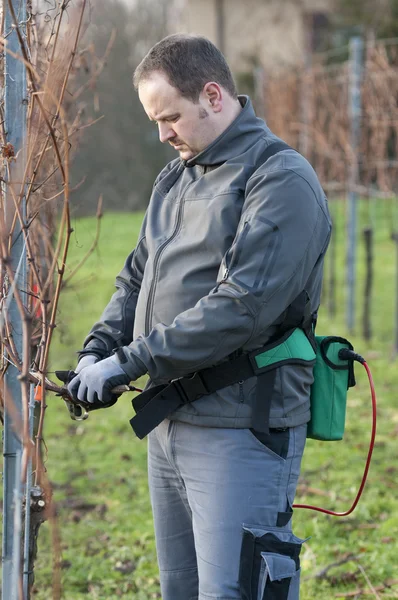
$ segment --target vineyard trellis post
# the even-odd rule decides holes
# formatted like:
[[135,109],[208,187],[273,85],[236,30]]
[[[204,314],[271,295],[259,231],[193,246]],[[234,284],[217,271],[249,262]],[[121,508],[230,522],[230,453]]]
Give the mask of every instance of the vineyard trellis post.
[[300,117],[301,125],[299,133],[299,147],[300,151],[306,158],[310,158],[311,142],[310,126],[311,120],[311,106],[313,90],[312,87],[313,50],[312,31],[312,26],[308,15],[305,24],[304,57],[303,67],[301,71],[299,96],[300,106]]
[[[3,573],[2,582],[2,598],[9,600],[18,600],[21,596],[21,538],[23,529],[22,508],[21,461],[22,457],[22,442],[15,429],[15,414],[11,415],[11,401],[14,410],[22,421],[22,406],[21,383],[19,379],[19,370],[10,363],[4,378],[5,388],[3,446],[3,525],[2,558]],[[21,55],[20,46],[16,24],[24,37],[27,18],[26,0],[18,0],[14,8],[19,24],[14,23],[8,0],[2,5],[5,12],[4,27],[4,36],[7,41],[7,50],[4,57],[4,113],[7,142],[13,146],[16,158],[10,165],[9,176],[4,193],[6,213],[6,223],[11,224],[15,211],[9,188],[13,180],[19,189],[24,173],[26,142],[27,94],[26,69],[24,62],[14,55]],[[23,233],[18,221],[12,232],[10,258],[16,286],[21,294],[22,300],[27,301],[23,291],[27,289],[27,263],[25,243]],[[15,347],[22,361],[29,358],[22,356],[22,320],[10,285],[6,302],[8,306],[7,315],[2,315],[9,320]],[[22,199],[20,206],[24,221],[26,224],[26,207]]]
[[391,239],[395,244],[395,266],[396,270],[395,287],[395,305],[394,326],[393,349],[393,357],[397,359],[398,353],[398,231],[394,230],[391,235]]
[[353,333],[355,325],[356,262],[357,222],[357,203],[358,197],[357,190],[359,179],[359,153],[361,126],[361,93],[363,50],[363,39],[357,36],[350,39],[349,50],[349,107],[350,129],[350,147],[351,155],[349,163],[348,184],[348,214],[347,237],[347,327],[349,332]]
[[256,65],[253,70],[254,94],[255,108],[257,116],[261,118],[266,119],[265,108],[265,70],[262,65]]

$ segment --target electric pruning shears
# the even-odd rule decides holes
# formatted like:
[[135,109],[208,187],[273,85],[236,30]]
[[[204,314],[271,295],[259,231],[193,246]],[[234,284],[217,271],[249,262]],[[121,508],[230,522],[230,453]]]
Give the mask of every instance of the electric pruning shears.
[[[46,390],[53,392],[64,400],[71,419],[77,421],[82,421],[87,419],[91,411],[112,406],[117,402],[119,395],[125,392],[132,391],[142,392],[142,390],[132,385],[119,385],[112,389],[112,394],[117,396],[112,402],[105,404],[101,402],[90,403],[74,399],[69,392],[67,386],[70,381],[77,375],[73,370],[66,370],[64,371],[55,371],[55,375],[64,385],[59,386],[51,381],[46,377],[44,383]],[[42,378],[40,373],[34,372],[30,372],[31,379],[36,383],[42,385]]]

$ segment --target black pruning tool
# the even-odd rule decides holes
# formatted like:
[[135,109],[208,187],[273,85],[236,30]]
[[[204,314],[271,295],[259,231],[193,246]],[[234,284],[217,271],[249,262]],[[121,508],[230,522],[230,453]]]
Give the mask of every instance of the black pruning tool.
[[[69,370],[63,371],[55,371],[55,375],[64,384],[61,386],[55,384],[46,377],[44,383],[46,390],[53,392],[56,396],[61,397],[64,401],[68,410],[71,419],[75,421],[83,421],[87,419],[91,411],[112,406],[117,402],[119,396],[123,393],[133,391],[142,392],[142,390],[131,385],[119,385],[112,389],[112,393],[116,397],[109,403],[105,404],[101,402],[90,403],[74,399],[69,392],[67,387],[69,383],[76,375],[75,371]],[[30,372],[30,377],[33,382],[41,385],[42,381],[41,373],[36,372]]]

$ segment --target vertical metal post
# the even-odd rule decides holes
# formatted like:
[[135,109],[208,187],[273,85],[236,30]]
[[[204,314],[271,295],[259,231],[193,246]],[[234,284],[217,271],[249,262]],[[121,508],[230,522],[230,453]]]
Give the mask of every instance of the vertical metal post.
[[21,552],[22,513],[22,490],[21,473],[22,451],[21,447],[19,447],[16,454],[14,480],[15,478],[13,510],[13,542],[12,565],[12,572],[11,587],[8,582],[6,589],[9,589],[9,598],[16,599],[20,598]]
[[[15,530],[15,524],[21,524],[22,508],[20,500],[22,492],[20,477],[21,469],[22,444],[13,430],[13,426],[6,395],[4,418],[3,451],[4,460],[3,467],[3,525],[2,558],[3,573],[2,582],[2,599],[7,600],[19,600],[19,577],[21,572],[20,555],[20,546],[21,542],[19,532]],[[25,154],[27,98],[26,69],[24,63],[6,52],[5,57],[4,87],[5,128],[8,142],[14,146],[17,159],[11,166],[17,189],[19,189],[24,170]],[[18,224],[14,231],[11,255],[11,264],[14,272],[18,275],[17,288],[24,291],[27,286],[27,266],[24,239]],[[18,379],[19,371],[11,364],[6,372],[5,381],[7,390],[15,408],[22,417],[22,408],[21,385]],[[13,298],[10,303],[8,314],[16,348],[22,359],[22,322],[16,303]],[[2,4],[5,11],[4,33],[7,38],[7,48],[20,56],[20,45],[7,1]],[[26,0],[14,0],[14,7],[19,23],[26,22]],[[5,200],[6,211],[12,215],[13,209],[9,196]],[[22,206],[22,211],[25,220],[26,207]],[[8,214],[5,221],[10,221],[10,214]]]
[[226,53],[225,44],[225,11],[224,0],[215,0],[216,25],[217,45],[220,51],[224,54]]
[[349,164],[348,193],[348,204],[349,208],[348,213],[347,236],[347,291],[348,289],[346,323],[349,333],[354,332],[355,322],[356,261],[357,225],[357,202],[358,198],[357,191],[359,171],[359,155],[361,120],[361,90],[362,74],[363,52],[363,40],[359,37],[354,37],[350,39],[349,50],[350,54],[349,89],[350,133],[350,138],[351,156]]
[[312,89],[312,79],[311,75],[313,47],[313,27],[311,15],[305,15],[303,20],[304,32],[304,55],[303,66],[300,84],[300,101],[301,125],[298,142],[300,151],[305,157],[310,158],[310,137],[309,130],[311,118],[311,107],[313,90]]
[[374,237],[373,227],[370,225],[363,229],[363,235],[365,250],[365,278],[364,293],[363,316],[363,338],[368,341],[372,339],[372,328],[371,311],[373,284],[373,267],[374,259],[373,255]]
[[329,203],[331,214],[333,228],[328,251],[328,271],[329,271],[327,295],[326,303],[328,307],[329,317],[334,318],[336,314],[336,258],[337,236],[337,227],[336,223],[337,219],[334,219],[334,210],[332,211],[332,206],[334,208],[334,202],[330,201]]
[[393,351],[393,356],[395,359],[398,355],[398,231],[394,230],[391,234],[391,238],[395,245],[395,317],[394,328]]
[[[24,531],[24,545],[23,568],[23,599],[28,600],[30,596],[30,576],[31,572],[30,549],[30,527],[31,505],[32,473],[32,461],[30,458],[27,470],[27,475],[25,495],[25,508]],[[30,388],[29,415],[29,434],[32,439],[33,433],[34,420],[35,398],[35,390],[32,384]]]
[[265,119],[265,73],[263,66],[260,65],[255,67],[253,71],[254,87],[254,96],[256,115],[261,118]]

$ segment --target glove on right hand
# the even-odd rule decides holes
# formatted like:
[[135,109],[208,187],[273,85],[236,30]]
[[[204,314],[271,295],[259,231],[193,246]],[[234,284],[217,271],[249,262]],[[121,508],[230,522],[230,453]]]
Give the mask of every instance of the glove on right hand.
[[113,405],[118,398],[120,394],[116,395],[112,393],[112,389],[120,385],[128,385],[131,381],[130,377],[121,367],[116,354],[104,359],[84,369],[69,382],[68,389],[69,393],[76,402],[80,402],[86,404],[105,407]]

